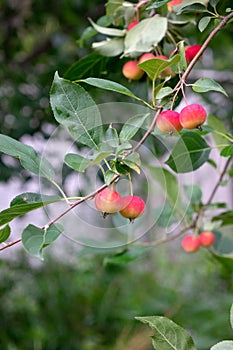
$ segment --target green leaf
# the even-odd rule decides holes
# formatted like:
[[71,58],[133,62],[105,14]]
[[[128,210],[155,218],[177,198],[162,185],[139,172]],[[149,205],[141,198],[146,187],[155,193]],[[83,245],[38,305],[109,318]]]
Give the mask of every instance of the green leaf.
[[147,166],[150,171],[151,175],[158,183],[163,190],[164,190],[166,199],[167,199],[171,206],[175,209],[179,208],[181,206],[180,197],[180,191],[177,179],[175,176],[166,169],[161,167],[155,167]]
[[47,229],[42,229],[30,224],[24,230],[22,234],[22,243],[25,250],[30,254],[43,260],[43,249],[49,245],[56,240],[63,231],[63,227],[59,224],[49,226]]
[[178,16],[179,15],[185,12],[190,12],[201,13],[208,12],[207,8],[203,5],[200,3],[199,5],[197,2],[199,1],[194,1],[196,2],[195,4],[188,6],[184,7],[179,11],[177,11]]
[[217,254],[216,255],[225,257],[233,259],[233,238],[230,236],[225,235],[218,231],[214,230],[212,231],[214,232],[216,239],[213,248],[213,254]]
[[221,150],[223,149],[225,144],[226,144],[226,138],[227,137],[223,136],[227,134],[227,131],[223,122],[223,121],[213,115],[209,114],[211,115],[208,115],[208,126],[209,126],[213,128],[213,136],[216,146]]
[[102,34],[112,36],[118,37],[122,37],[125,36],[126,30],[120,30],[120,29],[104,27],[94,23],[91,19],[92,18],[88,18],[88,19],[96,31]]
[[132,55],[138,55],[138,54],[151,51],[164,37],[166,35],[167,27],[167,18],[156,15],[153,17],[141,20],[139,24],[131,29],[131,30],[127,32],[125,39],[125,47],[124,52],[125,56]]
[[194,132],[189,132],[182,134],[178,141],[175,145],[168,160],[165,163],[173,170],[177,173],[184,173],[194,171],[200,167],[208,160],[210,152],[210,147],[203,138]]
[[220,155],[224,157],[228,157],[232,155],[233,153],[233,145],[229,145],[229,146],[224,147],[221,151]]
[[152,1],[151,5],[147,7],[147,10],[154,9],[154,8],[158,8],[169,2],[171,0],[154,0],[156,1]]
[[161,99],[172,94],[173,93],[173,89],[169,87],[164,87],[163,89],[162,87],[156,95],[156,99]]
[[77,41],[78,46],[83,47],[84,45],[84,41],[91,38],[97,34],[97,31],[91,26],[88,27],[83,30],[85,31],[83,31],[81,36]]
[[227,341],[222,341],[218,343],[213,346],[212,346],[210,350],[233,350],[233,341],[229,340],[228,341],[226,340]]
[[185,185],[184,188],[185,194],[187,198],[190,202],[192,205],[197,206],[201,204],[202,202],[202,191],[199,186],[194,184],[195,185]]
[[224,268],[225,270],[230,272],[230,274],[232,274],[233,266],[233,255],[221,254],[219,254],[213,253],[213,258],[219,262]]
[[215,7],[218,3],[220,0],[210,0],[209,2],[212,7]]
[[0,229],[0,243],[2,243],[6,241],[10,235],[11,231],[10,227],[11,226],[7,225],[6,226]]
[[133,153],[129,155],[125,158],[123,159],[128,160],[134,163],[140,167],[141,165],[141,161],[139,153],[135,152],[133,152]]
[[124,39],[122,38],[115,38],[113,39],[108,39],[100,42],[96,42],[92,44],[92,48],[99,53],[104,56],[108,57],[112,57],[120,55],[123,52],[124,48]]
[[47,205],[53,203],[61,201],[61,198],[56,196],[48,196],[27,192],[29,193],[24,193],[14,198],[10,204],[10,208],[8,208],[0,212],[0,226],[1,226],[11,221],[15,218],[23,215],[29,212]]
[[64,160],[66,164],[76,171],[80,172],[84,172],[88,167],[101,164],[102,161],[110,155],[111,155],[111,151],[107,151],[109,152],[102,152],[98,153],[94,156],[92,160],[90,160],[81,156],[80,155],[71,153],[66,155]]
[[96,78],[88,78],[86,79],[80,80],[78,81],[83,82],[96,87],[115,92],[131,97],[138,100],[142,100],[140,98],[136,96],[127,88],[120,84],[113,81],[108,80],[104,79]]
[[102,161],[111,155],[113,153],[110,151],[104,151],[102,152],[96,153],[93,157],[89,157],[92,159],[89,164],[89,166],[95,165],[99,165]]
[[145,71],[151,80],[157,79],[162,71],[167,67],[179,62],[180,60],[180,55],[176,55],[171,58],[167,60],[165,60],[157,58],[153,58],[138,64],[139,67]]
[[198,29],[201,31],[199,32],[203,32],[206,28],[210,22],[211,21],[211,17],[207,16],[203,17],[202,17],[198,24]]
[[94,52],[84,57],[77,61],[65,72],[64,77],[65,78],[70,80],[74,80],[83,79],[90,76],[94,75],[97,76],[101,74],[106,68],[107,63],[112,59],[103,56],[96,52]]
[[105,266],[112,265],[125,265],[137,259],[146,252],[150,250],[152,248],[150,247],[143,247],[131,245],[128,249],[125,249],[113,255],[105,257],[104,260],[104,264]]
[[84,172],[88,167],[90,163],[90,162],[87,158],[77,154],[70,153],[65,155],[64,162],[70,167],[76,171],[80,172]]
[[120,174],[126,174],[130,173],[130,167],[127,165],[126,165],[124,161],[120,159],[120,161],[118,158],[115,162],[114,171],[116,168],[116,171]]
[[192,83],[192,87],[193,91],[200,93],[208,92],[211,91],[215,91],[220,92],[226,96],[228,96],[228,95],[222,86],[211,78],[199,78],[193,85]]
[[174,214],[174,209],[169,203],[165,202],[165,204],[160,206],[153,210],[153,216],[156,221],[156,224],[161,227],[163,228],[167,228],[171,226],[173,223],[177,222],[177,219]]
[[159,316],[149,316],[147,317],[136,317],[136,320],[138,320],[145,324],[149,325],[154,332],[154,336],[153,334],[152,339],[154,349],[159,350],[196,350],[193,340],[187,331],[169,319],[165,317]]
[[[173,7],[173,9],[175,12],[179,12],[179,13],[183,12],[181,10],[186,7],[189,6],[193,5],[194,4],[199,4],[204,5],[208,3],[208,0],[183,0],[180,4]],[[204,9],[202,6],[203,11],[204,13]],[[200,8],[199,9],[200,11]],[[205,9],[206,11],[206,8]]]
[[105,172],[104,177],[105,184],[109,185],[113,179],[116,175],[117,174],[113,171],[109,169]]
[[57,196],[52,196],[46,195],[30,192],[25,192],[18,195],[10,202],[10,207],[16,206],[18,205],[37,204],[42,204],[46,205],[48,204],[57,202],[62,200],[62,198]]
[[106,6],[106,15],[108,16],[113,15],[116,10],[121,6],[124,1],[125,0],[108,0],[108,1],[105,6]]
[[132,147],[132,146],[129,142],[126,142],[122,143],[118,148],[117,146],[116,153],[116,157],[117,157],[123,153],[127,150],[131,149]]
[[233,330],[233,304],[232,304],[230,312],[230,321],[231,327]]
[[[140,114],[129,118],[123,126],[119,135],[121,142],[123,142],[131,140],[142,126],[146,124],[145,123],[146,119],[148,118],[150,114],[148,113],[144,114]],[[144,127],[145,130],[145,125]]]
[[123,162],[122,163],[126,165],[131,169],[133,170],[138,174],[140,174],[140,167],[138,167],[138,165],[131,161],[126,159],[125,159],[121,161]]
[[179,68],[179,72],[177,73],[181,73],[182,69],[183,70],[185,71],[187,68],[187,63],[185,55],[184,41],[183,40],[181,41],[177,44],[177,46],[179,50],[180,59]]
[[109,146],[114,148],[119,146],[119,139],[118,134],[116,129],[111,126],[113,125],[110,125],[105,134],[105,139],[104,143],[105,141]]
[[217,215],[212,218],[212,221],[222,221],[221,226],[229,225],[233,225],[233,211],[227,211],[222,213],[218,215]]
[[70,81],[60,78],[56,71],[50,94],[50,101],[55,119],[61,124],[65,125],[76,140],[88,146],[92,149],[97,149],[102,140],[102,121],[98,107],[86,91],[79,85]]
[[10,137],[2,134],[0,134],[0,152],[2,152],[13,157],[18,158],[21,164],[24,168],[37,175],[50,179],[54,179],[55,175],[54,170],[49,162],[44,158],[40,158],[32,147],[24,144],[18,141],[17,141]]

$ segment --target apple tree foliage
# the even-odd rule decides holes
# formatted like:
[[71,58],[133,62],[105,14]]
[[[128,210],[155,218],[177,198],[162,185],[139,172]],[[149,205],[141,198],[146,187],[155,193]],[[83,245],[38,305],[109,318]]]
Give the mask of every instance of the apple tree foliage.
[[[90,18],[90,25],[83,33],[79,41],[79,45],[92,40],[92,53],[75,62],[63,76],[56,71],[50,92],[50,102],[54,118],[58,125],[65,128],[76,144],[61,160],[74,173],[88,174],[90,168],[100,169],[102,185],[79,196],[67,196],[58,180],[57,170],[46,156],[41,156],[30,146],[3,134],[0,135],[0,152],[18,159],[22,168],[54,186],[55,194],[50,196],[45,193],[22,193],[12,200],[9,207],[0,212],[0,241],[3,249],[13,249],[14,244],[20,242],[28,253],[43,260],[44,249],[52,244],[58,237],[66,232],[66,227],[59,223],[60,219],[82,204],[91,201],[98,192],[124,178],[132,185],[132,179],[136,182],[142,172],[146,171],[163,190],[165,199],[163,207],[151,208],[148,202],[146,211],[150,212],[157,225],[167,231],[161,239],[134,240],[129,237],[121,242],[121,248],[111,249],[110,255],[105,258],[113,263],[127,263],[135,259],[148,249],[176,238],[191,230],[197,233],[204,229],[212,230],[216,235],[216,242],[208,251],[213,257],[232,270],[233,264],[233,237],[224,236],[221,231],[224,226],[233,226],[233,210],[224,202],[214,202],[214,196],[219,187],[229,182],[233,174],[232,170],[233,138],[231,131],[218,115],[210,114],[202,130],[184,130],[174,135],[163,135],[156,127],[156,117],[163,109],[175,109],[186,100],[186,92],[192,95],[218,93],[228,97],[227,91],[214,79],[203,76],[190,83],[189,76],[204,55],[215,35],[220,36],[226,26],[232,26],[233,9],[223,6],[219,0],[157,0],[133,2],[126,2],[122,0],[108,0],[105,6],[106,14],[95,22]],[[196,349],[191,337],[184,329],[164,317],[150,316],[137,319],[150,326],[154,332],[152,340],[155,349],[177,349],[181,350]],[[66,209],[39,228],[29,222],[16,242],[11,239],[11,221],[32,211],[60,202],[68,204]],[[132,84],[125,79],[120,82],[111,79],[105,66],[117,61],[122,66],[128,60],[137,60],[144,52],[153,52],[157,55],[165,55],[169,57],[166,61],[156,57],[138,65],[145,72],[142,80]],[[134,112],[119,126],[114,124],[116,120],[103,120],[100,106],[91,93],[96,91],[104,97],[111,92],[115,98],[120,94],[127,104],[135,104]],[[205,201],[200,187],[196,184],[181,185],[179,179],[180,174],[192,174],[206,163],[219,173],[219,180],[213,185],[210,197]],[[184,27],[191,25],[201,34],[201,50],[189,64],[185,60],[185,47],[189,44],[189,38],[182,35]],[[150,139],[167,147],[156,165],[148,163],[144,155],[143,147]],[[232,341],[224,341],[215,345],[210,349],[233,349]],[[211,155],[214,149],[225,162],[223,169],[219,169],[217,162]],[[162,72],[169,67],[176,75],[163,77]],[[136,18],[139,23],[131,29],[127,30],[128,25]],[[147,215],[140,217],[140,223],[147,225]],[[176,228],[175,234],[170,233],[174,224]],[[209,221],[203,220],[208,212]]]

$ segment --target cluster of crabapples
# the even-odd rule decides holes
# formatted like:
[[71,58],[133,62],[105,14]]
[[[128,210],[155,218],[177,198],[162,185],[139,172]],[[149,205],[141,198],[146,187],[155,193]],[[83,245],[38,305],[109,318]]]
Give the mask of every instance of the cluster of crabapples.
[[[155,55],[150,52],[148,52],[143,54],[142,55],[138,60],[130,60],[125,63],[122,68],[122,72],[125,77],[130,80],[137,80],[141,79],[144,74],[144,71],[137,65],[151,59],[158,58],[156,59],[167,60],[169,58],[163,55]],[[190,63],[192,60],[194,58],[201,48],[201,46],[197,44],[189,46],[185,46],[185,56],[187,63]],[[171,68],[167,67],[161,72],[160,77],[163,79],[169,76],[173,77],[175,74]],[[135,20],[136,21],[134,21],[128,25],[127,30],[128,31],[135,27],[139,22]],[[170,55],[171,56],[174,54],[174,50]]]
[[105,188],[107,189],[102,190],[96,195],[94,200],[96,208],[103,213],[104,218],[109,214],[114,214],[118,212],[124,217],[129,219],[132,222],[137,218],[142,215],[145,209],[145,204],[143,200],[138,196],[130,195],[122,197],[120,193],[112,189]]
[[211,231],[204,231],[197,235],[188,235],[184,237],[181,244],[183,248],[186,252],[196,252],[201,246],[205,247],[209,247],[214,244],[215,240],[215,234]]
[[186,106],[182,109],[180,113],[172,110],[166,110],[160,113],[157,118],[156,123],[157,128],[163,133],[172,134],[179,132],[184,128],[187,129],[193,129],[197,128],[201,130],[201,125],[206,121],[207,115],[206,111],[202,105],[198,104],[191,104]]

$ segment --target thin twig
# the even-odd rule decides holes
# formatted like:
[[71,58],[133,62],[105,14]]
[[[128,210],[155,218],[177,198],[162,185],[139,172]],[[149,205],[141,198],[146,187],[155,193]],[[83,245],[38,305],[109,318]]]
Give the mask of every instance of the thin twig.
[[220,185],[227,170],[231,162],[232,158],[232,157],[233,156],[229,157],[223,169],[215,186],[213,189],[211,194],[206,204],[204,205],[207,206],[212,202],[213,198],[215,195],[217,190]]
[[22,241],[20,240],[22,239],[17,239],[17,240],[7,243],[7,244],[0,248],[0,251],[4,250]]
[[174,90],[179,90],[183,85],[185,81],[189,75],[192,70],[194,66],[198,60],[202,55],[207,48],[210,42],[214,37],[233,17],[233,12],[230,13],[230,14],[223,18],[221,22],[219,24],[209,35],[205,41],[202,45],[200,49],[192,60],[189,64],[187,68],[183,74],[180,80],[175,87]]
[[174,240],[183,234],[187,231],[193,228],[194,228],[194,223],[193,223],[188,226],[187,226],[182,229],[177,233],[173,235],[157,240],[150,242],[145,242],[139,243],[139,245],[144,246],[158,246],[158,245],[166,243],[170,241]]

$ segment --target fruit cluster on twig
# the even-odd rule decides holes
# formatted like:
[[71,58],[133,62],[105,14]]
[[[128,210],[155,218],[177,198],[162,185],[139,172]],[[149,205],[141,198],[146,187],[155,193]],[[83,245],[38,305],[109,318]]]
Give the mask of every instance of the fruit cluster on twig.
[[105,217],[109,214],[114,214],[118,212],[124,217],[129,219],[132,222],[137,218],[142,215],[145,209],[145,204],[143,200],[138,196],[130,195],[123,197],[118,192],[111,189],[106,188],[100,192],[95,196],[95,205],[97,209],[103,213],[103,217]]

